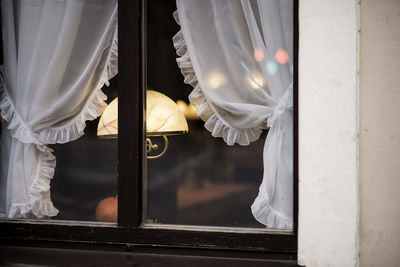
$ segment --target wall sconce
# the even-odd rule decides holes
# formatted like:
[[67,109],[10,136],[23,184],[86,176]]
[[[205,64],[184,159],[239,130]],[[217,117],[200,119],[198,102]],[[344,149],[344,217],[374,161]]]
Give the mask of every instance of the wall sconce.
[[[161,93],[151,90],[147,90],[146,101],[146,152],[148,153],[154,150],[158,150],[159,146],[151,141],[150,137],[157,136],[162,136],[164,141],[164,148],[158,155],[146,157],[151,159],[158,158],[165,154],[168,147],[168,135],[176,135],[188,133],[188,125],[184,115],[175,102],[165,95]],[[118,134],[118,98],[116,98],[105,109],[100,119],[98,126],[97,135],[103,138],[116,138]]]

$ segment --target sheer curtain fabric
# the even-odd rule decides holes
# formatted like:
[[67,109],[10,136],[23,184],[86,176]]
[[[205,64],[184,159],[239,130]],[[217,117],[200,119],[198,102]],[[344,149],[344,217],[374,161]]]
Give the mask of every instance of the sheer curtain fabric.
[[12,218],[42,218],[56,215],[58,211],[53,205],[50,198],[50,181],[54,175],[56,160],[47,144],[65,143],[79,138],[83,133],[86,120],[92,120],[101,114],[106,105],[104,101],[106,97],[100,89],[111,78],[117,73],[117,0],[59,0],[55,1],[39,0],[2,0],[2,17],[4,57],[4,64],[1,71],[0,107],[2,117],[7,123],[3,121],[1,142],[0,215]]
[[177,12],[173,15],[182,29],[172,38],[178,55],[177,62],[184,77],[185,83],[191,84],[194,88],[189,97],[192,104],[196,107],[198,114],[205,122],[205,127],[216,137],[222,137],[228,145],[246,145],[258,139],[263,129],[269,129],[264,148],[264,173],[258,196],[251,207],[253,215],[259,221],[270,228],[283,229],[292,229],[293,225],[293,83],[293,0],[177,0]]

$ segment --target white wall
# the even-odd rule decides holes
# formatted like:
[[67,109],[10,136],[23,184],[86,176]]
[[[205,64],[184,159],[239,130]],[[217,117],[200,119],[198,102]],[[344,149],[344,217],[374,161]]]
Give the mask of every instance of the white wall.
[[360,210],[361,214],[360,227],[360,266],[365,267],[375,266],[379,267],[400,266],[400,0],[362,0],[360,16],[361,22],[360,49],[360,183],[361,203]]
[[299,15],[300,24],[299,31],[299,171],[299,263],[308,267],[316,266],[329,267],[327,266],[350,267],[358,265],[358,165],[357,155],[358,151],[357,114],[357,71],[358,53],[357,49],[358,23],[358,0],[300,0]]

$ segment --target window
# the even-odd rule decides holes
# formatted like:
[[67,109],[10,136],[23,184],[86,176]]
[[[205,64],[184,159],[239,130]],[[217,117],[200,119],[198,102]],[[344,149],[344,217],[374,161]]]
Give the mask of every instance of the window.
[[[5,240],[12,238],[33,240],[38,241],[42,240],[76,242],[93,242],[97,244],[123,244],[127,247],[150,247],[154,249],[161,247],[174,249],[181,248],[191,249],[195,248],[206,251],[219,251],[252,252],[245,257],[265,258],[273,254],[278,258],[294,259],[296,257],[297,205],[296,167],[297,159],[295,152],[294,200],[294,232],[267,231],[263,229],[249,228],[220,228],[214,226],[234,226],[221,223],[203,223],[208,227],[199,227],[187,220],[179,221],[172,221],[168,214],[163,217],[156,210],[152,213],[156,204],[152,203],[152,196],[158,192],[147,191],[146,173],[154,171],[151,165],[149,170],[146,165],[146,131],[145,106],[147,85],[151,75],[152,62],[148,52],[150,35],[146,29],[153,26],[146,15],[151,5],[169,5],[162,1],[153,0],[151,1],[119,1],[119,13],[118,17],[119,29],[119,68],[117,89],[119,98],[118,161],[118,226],[107,224],[91,224],[80,222],[70,222],[44,221],[37,222],[23,221],[1,221],[0,237]],[[294,72],[294,99],[297,99],[296,85],[297,71],[295,67]],[[146,212],[145,194],[150,201],[148,206],[150,214]],[[295,4],[294,15],[294,21],[297,22],[297,4]],[[297,138],[295,129],[294,147],[297,147]],[[179,225],[169,225],[174,224],[190,224],[190,227]],[[296,118],[297,107],[294,103],[294,113]],[[162,224],[155,223],[156,219],[161,220]],[[174,147],[169,152],[180,148]],[[150,165],[158,163],[150,161]],[[171,146],[179,143],[174,141]],[[155,87],[159,86],[150,84]]]

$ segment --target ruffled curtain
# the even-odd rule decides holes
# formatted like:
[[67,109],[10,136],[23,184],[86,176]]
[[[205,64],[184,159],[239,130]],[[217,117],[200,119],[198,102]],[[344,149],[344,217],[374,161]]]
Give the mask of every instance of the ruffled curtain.
[[173,15],[182,29],[172,38],[178,55],[177,62],[184,77],[184,82],[195,87],[188,98],[196,108],[199,116],[205,121],[205,127],[216,137],[222,137],[228,145],[239,144],[244,146],[258,139],[263,129],[269,129],[264,148],[264,174],[258,195],[251,208],[255,218],[269,228],[284,229],[292,229],[293,225],[293,77],[293,0],[177,0],[177,12]]
[[0,216],[14,218],[40,218],[58,215],[58,211],[53,205],[50,198],[50,181],[54,175],[56,160],[47,144],[66,143],[76,139],[83,135],[86,120],[93,120],[101,114],[107,104],[103,101],[107,98],[100,89],[117,73],[117,0],[59,0],[55,1],[39,0],[2,0],[2,19],[4,58],[4,64],[1,70],[0,107],[2,117],[7,123],[3,121],[1,145]]

